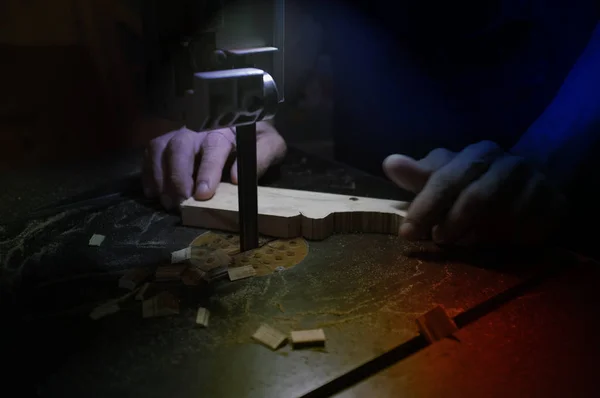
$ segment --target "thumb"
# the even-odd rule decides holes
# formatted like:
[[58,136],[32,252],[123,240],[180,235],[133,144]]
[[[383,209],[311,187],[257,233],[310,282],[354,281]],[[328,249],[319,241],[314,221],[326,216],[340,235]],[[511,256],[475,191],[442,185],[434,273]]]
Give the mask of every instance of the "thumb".
[[383,170],[387,177],[398,186],[413,193],[417,193],[421,191],[427,182],[431,173],[431,171],[423,167],[419,162],[412,158],[403,155],[395,154],[387,157],[383,162]]

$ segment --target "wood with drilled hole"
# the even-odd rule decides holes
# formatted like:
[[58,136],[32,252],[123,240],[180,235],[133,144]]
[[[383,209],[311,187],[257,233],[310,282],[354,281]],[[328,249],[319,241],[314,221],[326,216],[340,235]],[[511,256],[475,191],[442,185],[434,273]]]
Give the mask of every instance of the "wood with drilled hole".
[[[293,238],[302,236],[312,240],[322,240],[335,233],[377,233],[398,235],[402,219],[406,216],[409,202],[357,197],[315,192],[291,190],[278,188],[258,187],[259,234],[281,238]],[[221,183],[212,199],[205,201],[197,201],[190,197],[180,205],[183,225],[212,229],[231,231],[239,231],[237,186],[227,183]]]

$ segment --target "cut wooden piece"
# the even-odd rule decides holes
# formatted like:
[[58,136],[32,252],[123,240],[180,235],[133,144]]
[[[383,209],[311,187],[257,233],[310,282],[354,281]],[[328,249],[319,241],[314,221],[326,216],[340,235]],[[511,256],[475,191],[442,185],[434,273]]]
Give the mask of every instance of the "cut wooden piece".
[[171,263],[174,264],[183,263],[191,259],[191,249],[190,247],[186,247],[186,248],[172,252],[171,255]]
[[450,336],[458,330],[458,329],[455,323],[441,306],[438,306],[417,319],[416,322],[421,333],[427,340],[430,343],[437,341]]
[[287,339],[286,335],[275,329],[265,324],[262,324],[252,337],[259,342],[272,349],[277,350]]
[[[370,233],[398,234],[401,221],[405,217],[408,206],[407,202],[313,192],[264,187],[258,187],[259,232],[264,235],[282,238],[292,238],[303,236],[308,239],[318,240],[326,238],[334,233],[351,233],[355,232]],[[239,231],[237,186],[227,183],[221,183],[212,199],[205,201],[197,201],[191,198],[183,202],[181,206],[182,221],[184,225],[229,231]]]
[[187,265],[170,265],[158,267],[156,271],[155,276],[156,281],[160,281],[162,282],[169,281],[173,281],[180,280],[183,273],[187,268]]
[[89,246],[100,246],[103,242],[105,239],[105,235],[93,234],[88,243]]
[[179,303],[176,297],[168,292],[162,292],[156,296],[143,302],[142,309],[144,318],[159,317],[172,315],[179,314]]
[[317,329],[313,330],[291,331],[291,341],[294,347],[311,345],[325,345],[326,338],[323,329]]
[[231,268],[228,269],[228,273],[230,280],[230,281],[234,281],[254,276],[256,275],[254,268],[250,265],[247,266]]
[[147,269],[143,268],[135,268],[129,270],[120,278],[119,283],[119,287],[130,290],[134,290],[142,283],[151,275],[151,271]]
[[208,327],[209,318],[210,316],[210,312],[205,308],[200,307],[198,310],[196,318],[196,324],[200,325],[203,327]]

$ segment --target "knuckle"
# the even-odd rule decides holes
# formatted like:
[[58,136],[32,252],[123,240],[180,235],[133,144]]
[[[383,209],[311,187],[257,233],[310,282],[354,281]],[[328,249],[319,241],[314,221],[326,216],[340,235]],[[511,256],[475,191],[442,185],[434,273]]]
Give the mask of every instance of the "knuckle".
[[183,131],[180,131],[171,138],[168,143],[168,147],[172,149],[176,149],[189,146],[189,145],[193,144],[193,138],[192,133],[187,132]]

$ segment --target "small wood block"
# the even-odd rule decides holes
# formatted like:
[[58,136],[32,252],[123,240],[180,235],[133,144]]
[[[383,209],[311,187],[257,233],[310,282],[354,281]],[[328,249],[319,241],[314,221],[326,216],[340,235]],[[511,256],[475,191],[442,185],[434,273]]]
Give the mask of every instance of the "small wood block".
[[130,290],[134,290],[142,283],[151,275],[151,271],[147,269],[143,268],[135,268],[129,270],[120,278],[119,283],[119,287]]
[[170,265],[158,267],[156,271],[155,276],[156,281],[173,281],[180,280],[183,273],[187,268],[187,265]]
[[267,325],[262,324],[252,337],[259,342],[273,350],[277,350],[287,339],[287,336],[275,329]]
[[105,239],[105,235],[93,234],[89,241],[88,245],[91,246],[100,246],[103,242]]
[[120,308],[117,302],[113,301],[108,302],[100,305],[93,310],[89,315],[91,319],[96,320],[100,319],[104,317],[118,312]]
[[438,306],[417,319],[416,322],[419,328],[420,332],[428,341],[430,343],[437,341],[450,336],[458,330],[458,329],[455,323],[441,306]]
[[200,307],[198,310],[196,318],[196,324],[200,325],[206,328],[208,325],[210,314],[210,312],[205,308]]
[[135,297],[135,300],[139,301],[143,301],[147,296],[151,294],[152,287],[152,283],[146,282],[140,289],[137,293]]
[[228,273],[230,280],[230,281],[234,281],[254,276],[256,275],[256,273],[253,267],[249,265],[250,266],[237,267],[228,269]]
[[142,309],[144,318],[159,317],[172,315],[179,314],[179,303],[176,297],[168,292],[163,292],[150,299],[143,301]]
[[323,329],[317,329],[313,330],[291,331],[291,342],[295,347],[299,346],[318,345],[325,345],[326,338]]
[[172,252],[171,255],[171,263],[174,264],[183,263],[189,260],[190,260],[192,254],[190,246],[185,248],[177,251]]

